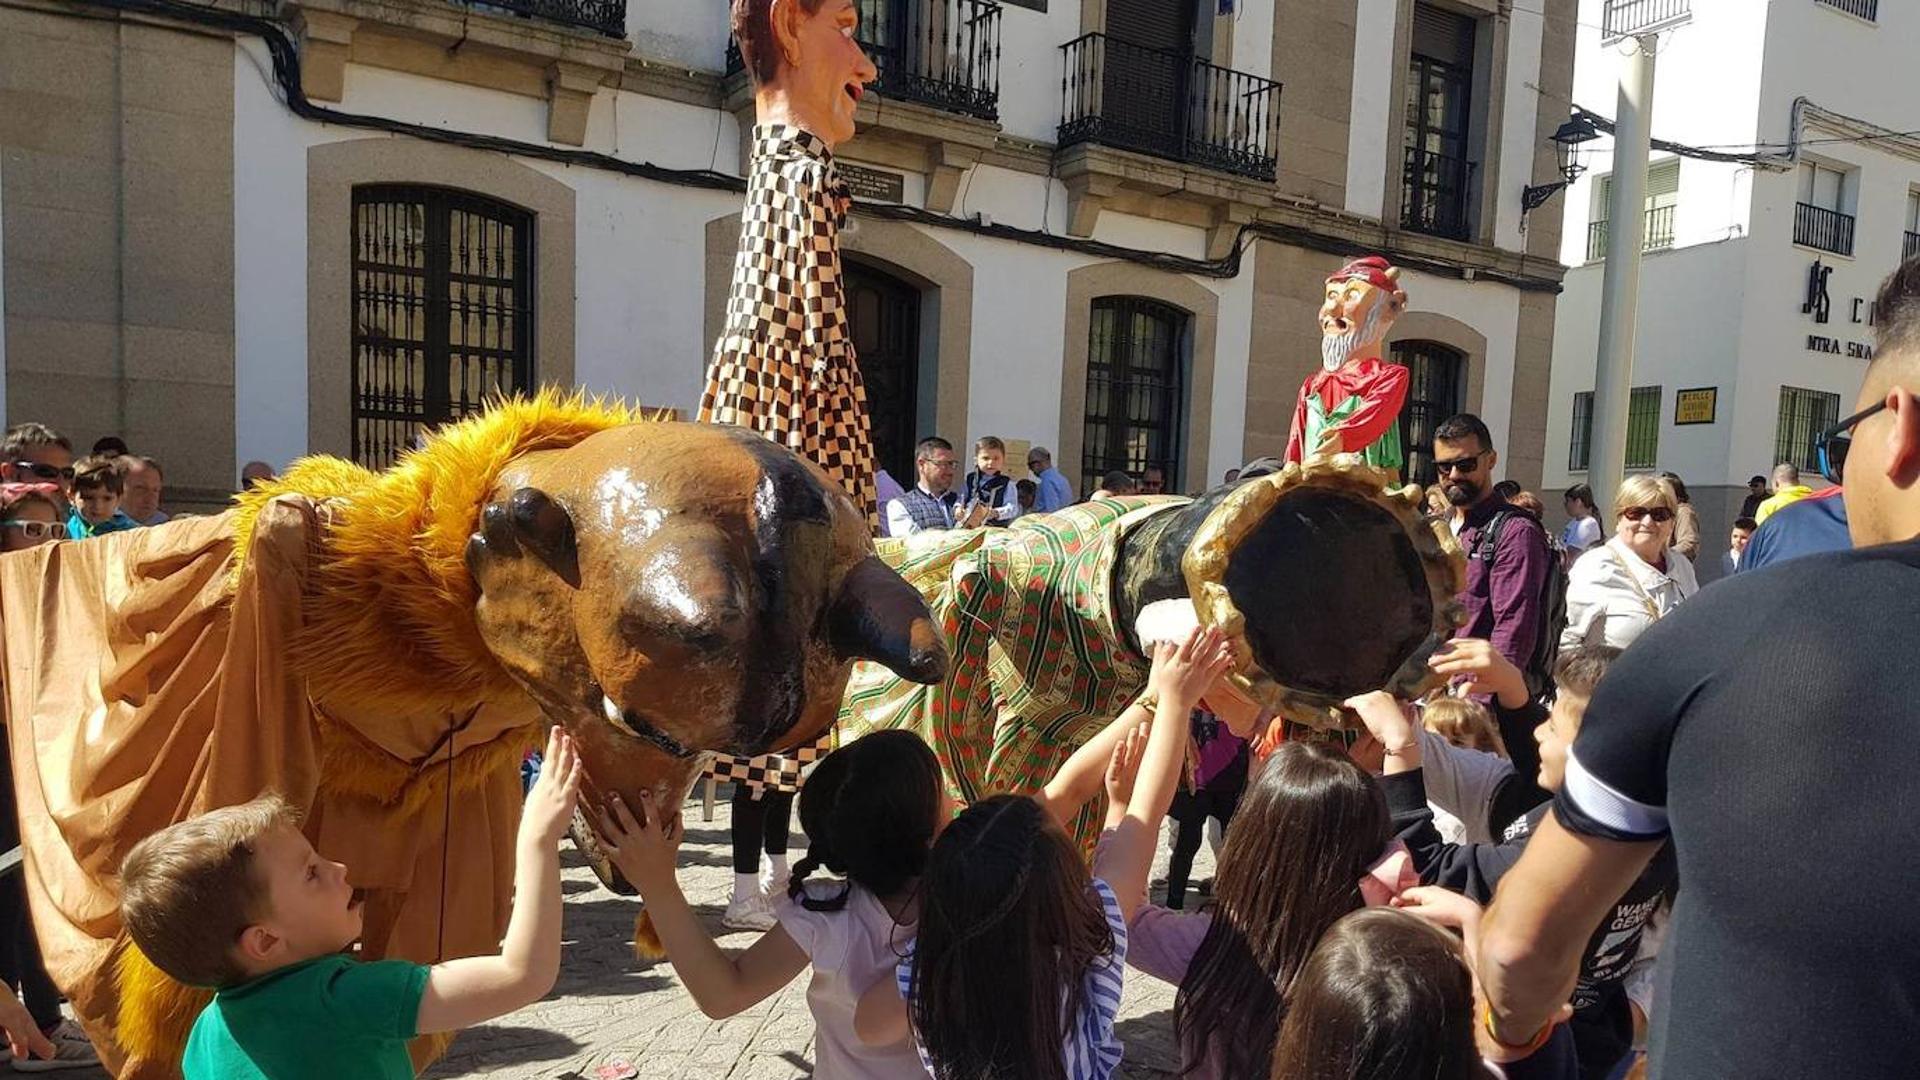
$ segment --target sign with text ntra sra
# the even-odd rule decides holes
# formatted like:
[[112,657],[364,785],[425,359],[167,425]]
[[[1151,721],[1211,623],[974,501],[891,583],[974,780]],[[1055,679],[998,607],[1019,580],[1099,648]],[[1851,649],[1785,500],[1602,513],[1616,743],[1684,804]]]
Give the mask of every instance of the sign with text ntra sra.
[[[1809,269],[1801,311],[1803,315],[1810,315],[1816,324],[1827,325],[1832,318],[1832,299],[1827,285],[1833,269],[1817,258]],[[1818,332],[1806,334],[1805,349],[1809,351],[1845,356],[1852,359],[1871,360],[1874,354],[1873,346],[1868,342],[1844,339]],[[1852,297],[1849,306],[1849,319],[1852,324],[1873,326],[1875,322],[1874,304],[1865,297]]]

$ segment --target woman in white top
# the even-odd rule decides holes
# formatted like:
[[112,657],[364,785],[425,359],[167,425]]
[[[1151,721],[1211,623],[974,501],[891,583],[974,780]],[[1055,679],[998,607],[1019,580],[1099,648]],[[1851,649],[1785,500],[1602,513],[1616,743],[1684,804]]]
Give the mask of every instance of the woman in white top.
[[1567,596],[1568,623],[1561,637],[1562,650],[1587,642],[1625,648],[1652,624],[1698,590],[1695,572],[1686,557],[1669,548],[1679,504],[1672,486],[1662,478],[1642,475],[1626,478],[1615,499],[1615,537],[1579,557],[1570,573]]
[[1597,518],[1593,492],[1587,484],[1577,484],[1566,490],[1564,498],[1564,507],[1569,520],[1562,534],[1561,541],[1568,568],[1584,552],[1600,544],[1604,538]]
[[1628,477],[1613,500],[1613,539],[1578,558],[1567,581],[1567,629],[1560,633],[1563,651],[1581,644],[1603,644],[1624,650],[1653,623],[1700,589],[1693,575],[1693,562],[1668,547],[1681,508],[1670,483],[1658,477]]

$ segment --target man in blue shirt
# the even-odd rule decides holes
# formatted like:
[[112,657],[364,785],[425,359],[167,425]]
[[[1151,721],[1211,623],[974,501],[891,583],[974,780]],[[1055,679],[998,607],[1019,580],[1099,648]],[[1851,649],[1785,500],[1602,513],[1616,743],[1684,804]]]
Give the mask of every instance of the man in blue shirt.
[[1754,532],[1736,568],[1737,572],[1753,571],[1794,558],[1824,552],[1848,550],[1853,546],[1848,527],[1847,508],[1837,485],[1779,509]]
[[1044,447],[1034,447],[1028,453],[1028,466],[1039,486],[1033,511],[1043,513],[1057,511],[1073,504],[1075,500],[1072,486],[1058,470],[1053,468],[1050,450]]

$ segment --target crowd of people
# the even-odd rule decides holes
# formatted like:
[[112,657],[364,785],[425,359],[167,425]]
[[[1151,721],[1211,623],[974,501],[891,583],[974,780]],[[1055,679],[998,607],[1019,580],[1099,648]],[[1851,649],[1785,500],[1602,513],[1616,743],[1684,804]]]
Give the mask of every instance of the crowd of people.
[[[271,794],[181,821],[139,840],[119,868],[122,925],[137,948],[171,979],[216,992],[194,1021],[181,1062],[188,1079],[414,1076],[408,1042],[502,1017],[551,991],[563,961],[558,843],[585,813],[602,853],[637,890],[684,989],[708,1016],[733,1016],[806,975],[816,1075],[836,1079],[1105,1080],[1127,1052],[1117,1023],[1129,969],[1177,987],[1170,1023],[1183,1077],[1290,1080],[1610,1080],[1623,1076],[1903,1078],[1920,1059],[1920,1006],[1898,821],[1920,798],[1911,723],[1917,670],[1897,658],[1920,608],[1920,258],[1891,276],[1874,303],[1877,348],[1854,413],[1817,440],[1827,490],[1815,493],[1791,463],[1755,479],[1730,536],[1729,577],[1700,587],[1700,521],[1678,476],[1631,476],[1603,508],[1583,485],[1566,491],[1567,528],[1550,533],[1540,498],[1502,477],[1494,433],[1475,415],[1450,416],[1434,429],[1430,520],[1448,523],[1466,562],[1457,635],[1420,659],[1437,689],[1416,701],[1369,692],[1345,700],[1337,732],[1274,724],[1232,681],[1236,645],[1180,595],[1153,601],[1123,631],[1150,664],[1141,693],[1085,737],[1045,782],[957,804],[936,752],[912,730],[882,730],[831,750],[797,792],[806,853],[787,868],[784,807],[736,812],[736,874],[767,901],[745,950],[725,952],[680,890],[683,813],[656,794],[584,801],[581,753],[558,727],[527,790],[513,855],[514,899],[498,953],[428,964],[352,957],[365,917],[348,868],[312,848],[295,809]],[[1013,479],[1001,438],[976,441],[970,471],[944,438],[919,443],[911,489],[876,472],[839,281],[837,233],[848,197],[831,161],[876,70],[857,42],[855,4],[734,0],[732,29],[755,92],[754,152],[733,291],[699,419],[745,426],[812,460],[889,534],[997,526],[1072,503],[1073,489],[1041,447]],[[0,449],[6,549],[145,526],[161,513],[161,468],[106,441],[84,459],[42,425],[21,425]],[[0,1023],[19,1071],[90,1063],[94,1055],[35,981],[15,875],[0,882],[0,978]],[[1379,334],[1326,334],[1321,381],[1341,384],[1293,455],[1355,452],[1343,424],[1362,415],[1365,460],[1399,460],[1395,410],[1366,388],[1405,374],[1344,350]],[[1406,302],[1385,259],[1368,258],[1331,277],[1323,323],[1369,326]],[[1212,895],[1189,911],[1187,876],[1209,820],[1222,824]],[[1098,477],[1094,499],[1165,493],[1164,471]],[[1166,892],[1156,903],[1150,873],[1168,820],[1175,835]],[[1071,838],[1082,812],[1105,814],[1091,853]],[[1226,477],[1243,484],[1280,467],[1263,458]]]

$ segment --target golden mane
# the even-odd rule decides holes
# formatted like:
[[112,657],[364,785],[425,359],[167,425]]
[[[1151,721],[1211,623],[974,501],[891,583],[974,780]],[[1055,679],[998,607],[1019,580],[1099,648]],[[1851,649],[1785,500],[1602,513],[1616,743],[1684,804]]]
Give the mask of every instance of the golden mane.
[[600,431],[650,419],[624,404],[548,387],[533,397],[499,400],[481,414],[445,428],[380,474],[335,457],[311,457],[295,463],[285,475],[239,496],[236,551],[246,553],[261,508],[276,495],[296,494],[333,503],[334,518],[325,533],[325,557],[317,558],[295,662],[308,679],[312,699],[398,710],[460,710],[521,693],[484,645],[472,616],[478,590],[465,564],[465,548],[489,493],[503,469],[527,452],[569,447]]

